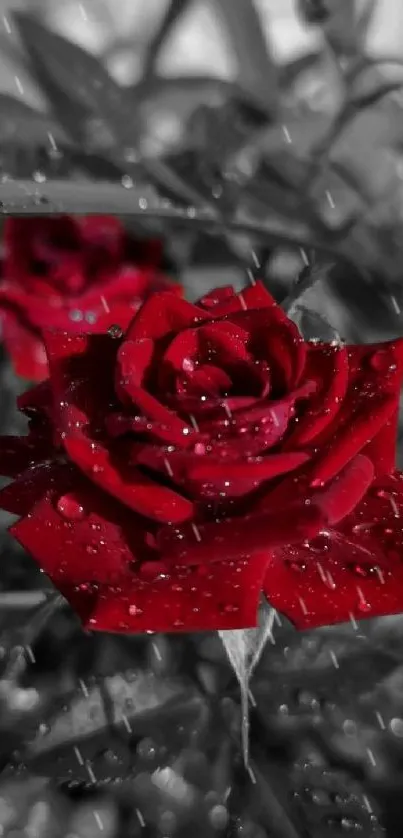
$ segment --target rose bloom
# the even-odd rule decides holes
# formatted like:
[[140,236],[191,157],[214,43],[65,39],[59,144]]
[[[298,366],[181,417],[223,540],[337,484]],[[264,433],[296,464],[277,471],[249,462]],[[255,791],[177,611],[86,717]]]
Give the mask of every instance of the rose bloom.
[[403,606],[402,475],[395,471],[395,443],[400,385],[403,371],[403,340],[367,347],[306,342],[260,282],[238,294],[228,287],[212,291],[195,306],[169,292],[155,293],[140,308],[123,337],[113,333],[77,335],[49,332],[44,336],[51,378],[20,398],[19,406],[30,418],[29,436],[0,440],[0,472],[16,479],[0,493],[0,505],[20,518],[10,529],[72,605],[88,628],[121,632],[233,629],[255,626],[261,595],[300,628],[401,611]]
[[56,328],[72,334],[105,330],[114,323],[126,328],[140,304],[151,291],[167,287],[168,282],[161,272],[161,247],[158,242],[137,240],[127,232],[119,220],[109,216],[79,217],[64,216],[48,218],[9,219],[4,224],[4,256],[1,269],[0,290],[0,320],[3,339],[18,375],[38,382],[48,376],[47,358],[42,336],[43,329]]

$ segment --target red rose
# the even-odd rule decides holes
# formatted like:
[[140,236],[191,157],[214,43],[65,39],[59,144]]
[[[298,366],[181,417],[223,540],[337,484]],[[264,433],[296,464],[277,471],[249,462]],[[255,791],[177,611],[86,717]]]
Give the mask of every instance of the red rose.
[[65,217],[12,219],[6,221],[4,237],[5,252],[0,283],[0,319],[4,341],[19,375],[39,382],[48,376],[47,358],[41,335],[45,329],[56,328],[72,334],[105,330],[113,324],[126,328],[138,306],[150,291],[163,288],[167,283],[160,273],[161,249],[158,242],[140,242],[129,236],[120,222],[114,217]]
[[0,493],[0,505],[21,517],[11,531],[32,554],[90,628],[116,631],[233,629],[255,625],[260,592],[300,628],[403,610],[403,540],[400,513],[403,509],[403,477],[394,470],[396,424],[403,365],[403,340],[369,347],[306,342],[260,283],[236,295],[229,287],[211,292],[195,306],[167,292],[153,295],[139,310],[122,339],[105,334],[73,335],[50,333],[45,336],[51,379],[20,399],[20,408],[30,416],[31,428],[28,438],[3,438],[0,448],[0,470],[17,479]]

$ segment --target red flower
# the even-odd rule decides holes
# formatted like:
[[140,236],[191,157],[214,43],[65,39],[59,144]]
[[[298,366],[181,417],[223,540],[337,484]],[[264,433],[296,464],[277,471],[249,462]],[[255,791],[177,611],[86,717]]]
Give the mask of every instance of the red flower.
[[17,479],[0,493],[0,505],[21,517],[11,531],[32,554],[90,628],[116,631],[233,629],[255,625],[260,592],[300,628],[403,610],[403,481],[394,469],[396,424],[403,365],[403,340],[369,347],[306,342],[260,283],[238,295],[228,288],[211,292],[195,306],[168,292],[155,294],[139,310],[122,339],[107,334],[73,335],[49,333],[45,336],[51,379],[20,399],[20,407],[31,419],[30,435],[25,438],[3,438],[0,448],[0,471]]
[[4,341],[13,361],[17,375],[39,382],[48,376],[48,367],[42,337],[43,330],[56,328],[72,334],[105,330],[113,324],[126,328],[140,304],[150,291],[167,287],[167,280],[160,274],[161,250],[158,242],[140,242],[129,236],[117,218],[104,216],[78,218],[66,216],[49,218],[10,219],[6,222],[4,238],[5,253],[0,284],[0,319]]

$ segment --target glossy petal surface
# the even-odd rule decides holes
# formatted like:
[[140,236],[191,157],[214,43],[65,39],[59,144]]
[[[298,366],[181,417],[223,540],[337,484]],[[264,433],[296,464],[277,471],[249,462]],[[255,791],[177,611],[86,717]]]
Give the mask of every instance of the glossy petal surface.
[[[260,282],[237,295],[230,287],[211,291],[196,306],[165,290],[150,297],[138,311],[125,332],[91,333],[48,331],[44,336],[51,378],[20,398],[19,407],[29,418],[28,437],[3,439],[0,444],[0,469],[16,479],[0,492],[0,506],[21,517],[11,530],[68,599],[89,628],[122,632],[220,630],[255,626],[260,593],[300,628],[403,610],[403,495],[401,474],[395,472],[396,423],[403,368],[403,341],[360,347],[306,342]],[[84,278],[70,269],[69,280],[76,290]],[[116,226],[109,229],[117,254],[121,245]],[[93,248],[96,225],[85,230]],[[42,244],[43,258],[48,258],[48,244]]]
[[73,334],[106,331],[111,327],[125,330],[143,300],[152,292],[169,287],[173,295],[180,292],[161,272],[162,249],[159,242],[137,240],[127,233],[119,220],[108,216],[82,217],[61,216],[45,218],[13,218],[6,221],[4,233],[5,253],[1,268],[0,285],[0,316],[3,338],[17,374],[25,378],[38,381],[45,379],[48,373],[47,359],[42,337],[43,331],[52,328]]

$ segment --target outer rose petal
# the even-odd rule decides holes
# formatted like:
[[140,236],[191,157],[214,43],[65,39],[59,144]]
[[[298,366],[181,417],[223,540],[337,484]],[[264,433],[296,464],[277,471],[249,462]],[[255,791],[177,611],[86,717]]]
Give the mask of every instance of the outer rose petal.
[[151,296],[141,307],[129,326],[126,336],[126,340],[140,340],[145,338],[155,340],[160,339],[171,333],[175,333],[211,319],[209,313],[179,297],[171,292],[161,292]]
[[[197,305],[208,310],[215,319],[234,313],[246,310],[266,308],[277,309],[281,312],[282,311],[260,279],[253,285],[251,285],[239,292],[235,292],[234,288],[230,286],[219,287],[210,291],[199,300]],[[287,319],[286,314],[282,312],[283,318]]]
[[337,427],[328,426],[322,435],[315,438],[315,445],[319,448],[320,456],[315,469],[314,479],[318,482],[326,482],[341,470],[349,460],[362,450],[373,459],[376,474],[384,474],[386,465],[393,468],[389,431],[393,430],[393,422],[398,407],[403,374],[403,339],[373,346],[348,347],[350,369],[348,390],[341,409],[337,415]]
[[89,485],[76,473],[76,478],[71,473],[70,489],[67,495],[64,485],[60,494],[54,490],[46,494],[34,507],[30,515],[22,519],[11,528],[11,532],[38,562],[41,567],[58,587],[65,585],[98,584],[124,582],[124,577],[129,574],[129,563],[140,556],[143,541],[141,528],[129,513]]
[[270,603],[301,629],[343,622],[352,618],[375,617],[403,612],[403,534],[401,524],[403,513],[403,475],[397,471],[392,477],[385,478],[370,490],[354,511],[335,529],[326,530],[309,544],[283,548],[274,552],[268,567],[264,584],[264,591]]
[[86,592],[64,586],[63,593],[77,612],[83,619],[85,627],[92,630],[132,633],[151,631],[161,632],[206,631],[256,627],[258,609],[266,559],[265,555],[256,555],[249,559],[217,564],[207,572],[202,568],[191,571],[185,568],[171,568],[158,562],[149,562],[129,582],[114,587],[101,585],[89,618]]
[[307,505],[294,503],[270,515],[270,512],[247,515],[240,518],[227,518],[219,522],[209,522],[205,524],[194,524],[180,528],[166,527],[160,530],[157,544],[166,561],[178,566],[209,565],[223,561],[236,561],[239,556],[252,556],[257,553],[261,554],[281,545],[302,541],[307,538],[315,536],[326,523],[326,519],[320,509],[313,504]]
[[348,463],[355,456],[383,429],[395,412],[395,403],[392,397],[379,397],[361,405],[361,410],[352,415],[349,426],[344,425],[339,432],[335,432],[334,437],[323,456],[319,456],[318,460],[313,467],[312,486],[324,485],[336,476]]

